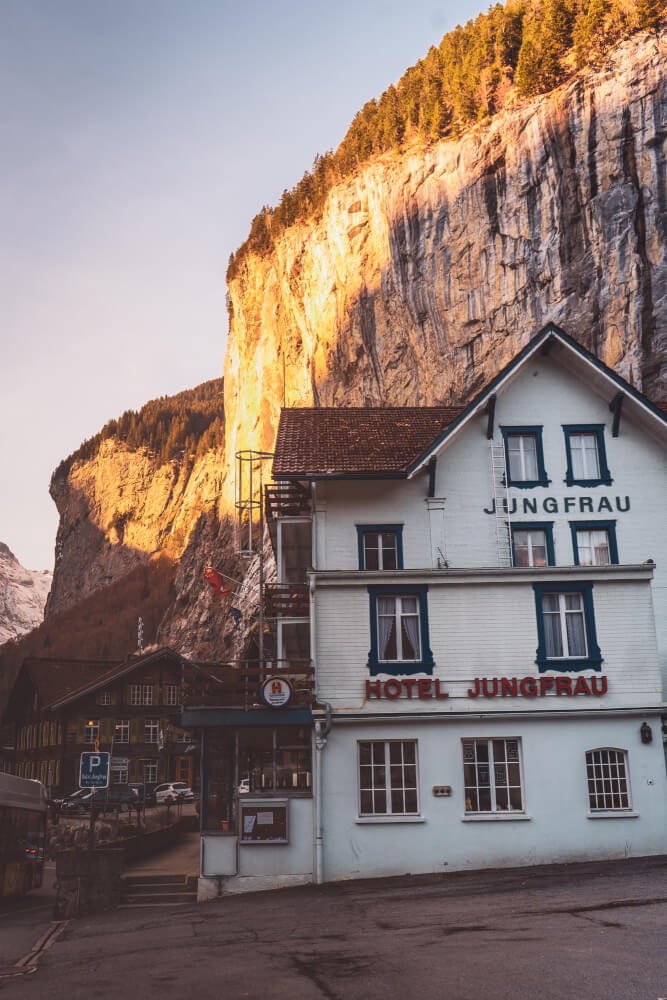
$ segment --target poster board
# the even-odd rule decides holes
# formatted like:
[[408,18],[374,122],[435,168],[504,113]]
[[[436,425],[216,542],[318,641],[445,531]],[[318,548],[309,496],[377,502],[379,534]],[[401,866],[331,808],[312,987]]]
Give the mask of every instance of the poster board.
[[239,840],[241,844],[288,844],[288,799],[249,799],[245,798],[239,802],[240,813]]

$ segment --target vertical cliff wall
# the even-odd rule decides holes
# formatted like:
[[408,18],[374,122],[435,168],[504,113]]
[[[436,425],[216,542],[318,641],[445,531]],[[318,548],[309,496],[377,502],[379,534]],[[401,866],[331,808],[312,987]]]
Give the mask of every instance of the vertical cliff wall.
[[285,354],[286,404],[317,405],[437,403],[460,402],[491,376],[547,321],[554,320],[637,386],[652,394],[667,395],[667,210],[665,150],[667,42],[664,35],[638,35],[615,49],[599,72],[585,71],[551,94],[508,110],[456,141],[384,156],[331,192],[320,220],[290,227],[267,257],[246,257],[229,288],[230,334],[225,364],[227,459],[237,447],[271,447],[282,395],[281,354]]

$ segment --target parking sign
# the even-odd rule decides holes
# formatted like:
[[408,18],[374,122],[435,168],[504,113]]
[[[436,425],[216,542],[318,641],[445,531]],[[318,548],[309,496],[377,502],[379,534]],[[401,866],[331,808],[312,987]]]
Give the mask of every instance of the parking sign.
[[81,754],[79,785],[83,788],[105,788],[109,787],[110,758],[110,752],[85,752]]

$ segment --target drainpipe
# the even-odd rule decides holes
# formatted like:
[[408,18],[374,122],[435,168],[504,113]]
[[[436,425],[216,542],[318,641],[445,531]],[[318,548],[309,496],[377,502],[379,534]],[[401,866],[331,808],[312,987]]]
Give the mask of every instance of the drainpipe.
[[323,773],[323,752],[327,742],[327,737],[332,727],[332,709],[330,703],[322,702],[326,710],[326,717],[324,721],[320,720],[315,722],[316,776],[316,786],[314,815],[315,823],[315,883],[320,884],[324,881],[323,851],[324,847],[323,826],[323,790],[324,786]]
[[[330,704],[321,700],[318,695],[319,683],[316,652],[317,645],[315,599],[315,586],[314,572],[309,573],[310,608],[310,635],[311,657],[314,670],[316,702],[324,706],[326,713],[325,720],[316,720],[315,725],[315,794],[313,820],[314,830],[314,849],[315,853],[314,866],[315,884],[321,884],[323,880],[323,847],[324,843],[323,832],[323,753],[332,724],[332,709]],[[311,484],[313,503],[313,522],[315,525],[315,483]],[[316,543],[316,532],[313,530],[313,550]],[[313,551],[313,561],[316,561],[315,551]]]

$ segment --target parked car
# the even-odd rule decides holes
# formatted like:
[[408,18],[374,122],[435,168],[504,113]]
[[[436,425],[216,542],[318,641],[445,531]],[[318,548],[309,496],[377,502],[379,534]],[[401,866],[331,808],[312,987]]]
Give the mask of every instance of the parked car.
[[83,788],[67,796],[62,800],[61,809],[62,813],[76,814],[89,810],[92,802],[102,811],[119,806],[121,810],[128,810],[133,799],[132,791],[128,785],[113,785],[108,788]]
[[168,803],[174,803],[178,801],[191,802],[194,800],[194,792],[184,782],[166,782],[155,787],[155,799],[157,804]]
[[90,806],[92,799],[92,789],[88,788],[84,788],[65,796],[61,803],[60,810],[64,813],[74,814],[86,811]]

